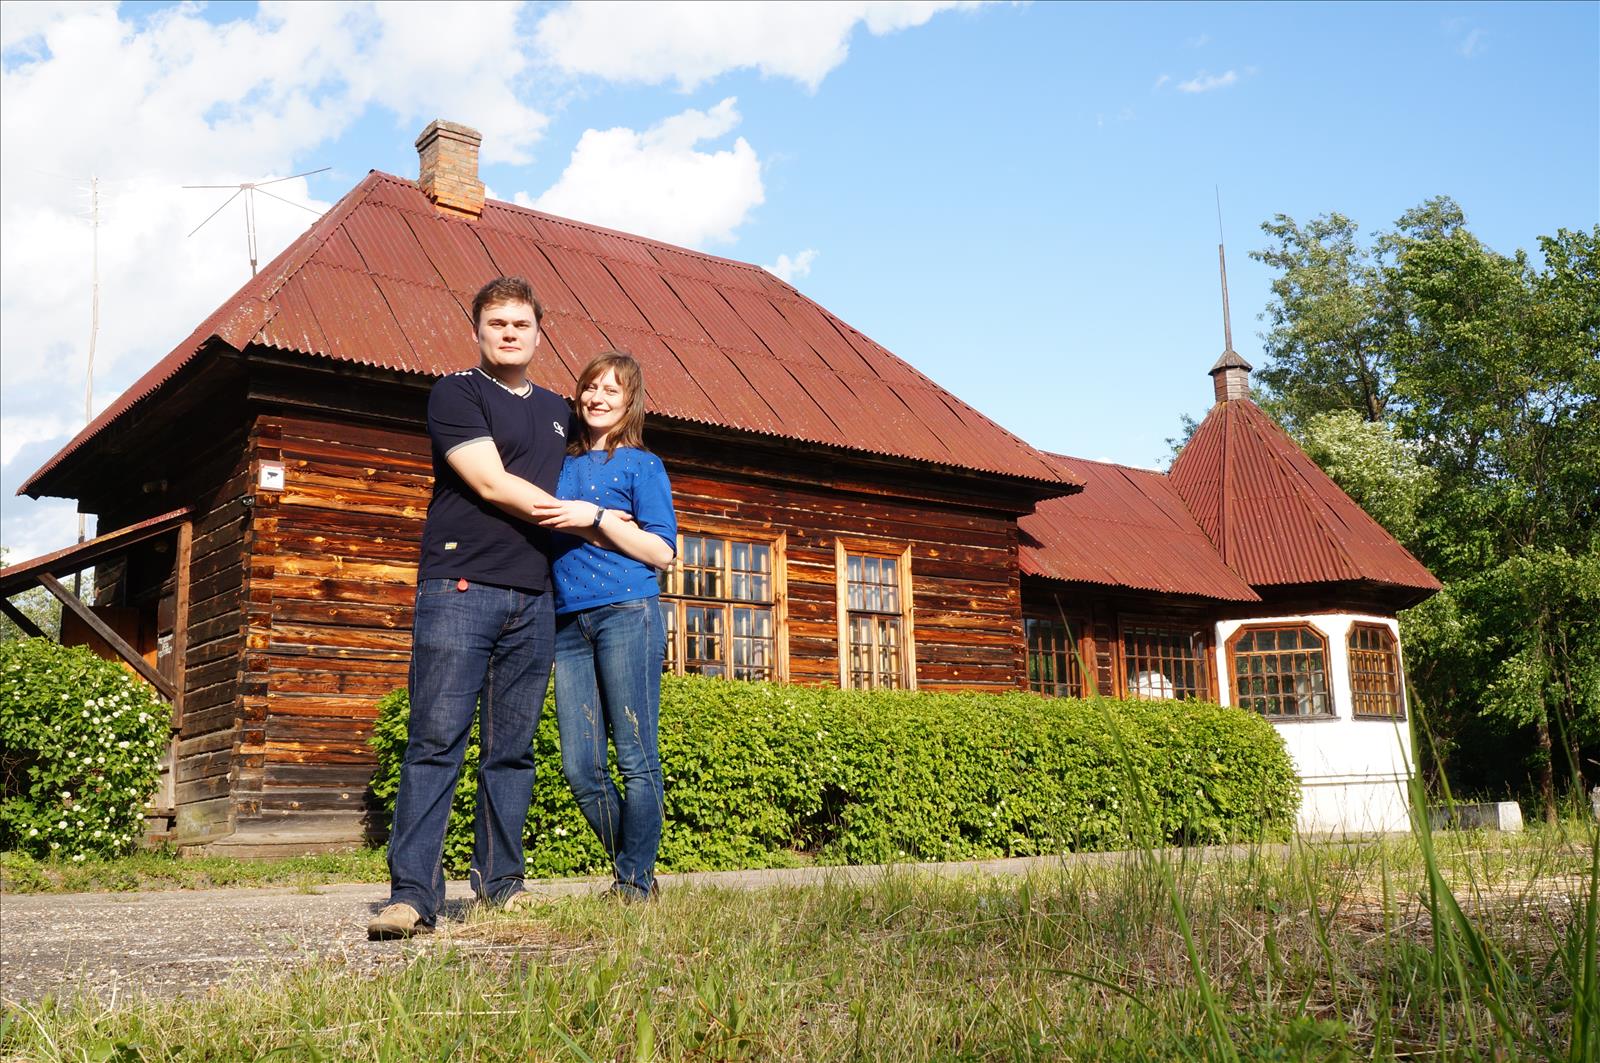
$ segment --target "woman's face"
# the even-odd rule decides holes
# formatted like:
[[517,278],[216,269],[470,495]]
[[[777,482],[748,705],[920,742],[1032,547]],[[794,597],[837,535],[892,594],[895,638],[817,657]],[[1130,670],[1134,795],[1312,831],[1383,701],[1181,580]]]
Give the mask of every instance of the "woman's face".
[[591,443],[598,445],[621,421],[627,409],[629,397],[623,386],[618,383],[614,369],[608,368],[584,387],[578,398],[578,406],[582,419],[588,430]]

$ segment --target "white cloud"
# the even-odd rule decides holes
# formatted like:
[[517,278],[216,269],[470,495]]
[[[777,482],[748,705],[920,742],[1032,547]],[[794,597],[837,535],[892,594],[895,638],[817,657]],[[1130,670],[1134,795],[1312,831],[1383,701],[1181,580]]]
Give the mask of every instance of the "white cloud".
[[552,63],[571,73],[596,75],[612,80],[656,84],[673,80],[686,91],[733,69],[754,68],[766,76],[791,78],[813,89],[847,57],[850,37],[859,24],[877,36],[921,25],[943,10],[977,8],[978,0],[918,0],[914,2],[842,0],[826,3],[794,2],[741,2],[690,0],[644,4],[614,0],[593,0],[555,10],[541,20],[534,33],[540,50]]
[[815,249],[808,248],[798,252],[792,259],[787,253],[780,253],[775,263],[763,268],[787,283],[793,283],[797,280],[809,275],[813,263],[820,253]]
[[23,414],[6,418],[0,429],[0,464],[9,464],[22,448],[31,444],[54,440],[81,426],[80,422],[73,421],[63,414]]
[[520,192],[514,199],[519,205],[693,247],[733,240],[735,230],[765,198],[759,163],[754,150],[742,136],[724,150],[699,150],[699,144],[726,136],[741,120],[731,96],[707,111],[688,109],[641,133],[625,127],[585,131],[558,182],[535,200]]
[[[391,115],[404,137],[437,116],[468,122],[483,131],[485,161],[524,161],[542,136],[546,117],[525,100],[531,68],[528,34],[516,32],[522,6],[511,2],[452,6],[449,12],[475,35],[504,43],[487,64],[482,47],[442,34],[437,7],[396,3],[308,4],[266,2],[247,17],[212,23],[191,3],[126,18],[115,4],[6,4],[0,11],[4,64],[0,71],[0,227],[0,310],[5,322],[0,350],[0,497],[4,502],[3,540],[21,553],[47,529],[66,527],[53,505],[12,498],[15,487],[80,426],[90,298],[89,176],[103,178],[100,241],[101,324],[95,366],[97,409],[118,394],[249,277],[240,202],[233,203],[192,238],[185,235],[229,195],[226,190],[188,191],[179,186],[259,180],[313,168],[322,161],[318,152],[374,110]],[[261,263],[265,264],[314,219],[303,210],[263,198],[256,200]],[[321,211],[304,179],[273,185],[270,192]]]
[[1487,51],[1487,33],[1483,28],[1472,24],[1469,20],[1458,16],[1441,20],[1442,31],[1454,42],[1455,51],[1464,59],[1473,59]]
[[[16,564],[73,544],[77,535],[77,516],[74,502],[53,499],[28,503],[26,515],[16,513],[22,508],[17,500],[8,499],[5,514],[0,523],[0,546],[5,547],[5,559],[8,564]],[[86,525],[88,537],[96,534],[96,519],[90,515]]]
[[1211,42],[1212,38],[1208,33],[1202,33],[1185,41],[1186,46],[1192,48],[1199,48],[1204,47]]
[[1152,91],[1158,91],[1172,80],[1169,74],[1164,73],[1159,75],[1152,87]]
[[[71,16],[69,5],[50,3],[26,2],[22,0],[4,0],[0,5],[0,49],[9,50],[15,47],[27,47],[31,52],[44,42],[42,38],[51,25]],[[80,8],[92,6],[106,8],[115,8],[114,0],[102,0],[92,5],[83,3]]]
[[1229,70],[1220,75],[1213,75],[1203,72],[1188,80],[1178,83],[1177,89],[1182,92],[1194,94],[1208,92],[1235,84],[1239,79],[1238,74],[1233,70]]

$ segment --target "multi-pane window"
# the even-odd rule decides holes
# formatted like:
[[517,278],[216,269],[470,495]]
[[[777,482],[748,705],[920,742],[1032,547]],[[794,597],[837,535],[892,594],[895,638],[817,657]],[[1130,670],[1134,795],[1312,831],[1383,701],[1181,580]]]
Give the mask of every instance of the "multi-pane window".
[[1394,635],[1388,626],[1358,623],[1352,626],[1348,639],[1349,662],[1354,716],[1394,719],[1403,718],[1403,704],[1398,656]]
[[910,672],[906,614],[908,554],[892,557],[842,552],[844,576],[841,598],[845,616],[846,655],[843,679],[849,688],[888,689],[908,687]]
[[1303,625],[1246,627],[1234,636],[1231,646],[1231,664],[1236,705],[1270,716],[1303,717],[1330,715],[1332,711],[1327,682],[1326,642],[1313,628]]
[[1027,654],[1028,689],[1051,696],[1082,697],[1085,692],[1083,661],[1077,645],[1073,623],[1028,617],[1024,619]]
[[661,606],[667,633],[666,671],[754,680],[777,680],[776,596],[773,543],[686,533],[680,535],[678,556],[672,568],[661,574]]
[[1123,619],[1122,625],[1123,659],[1126,697],[1145,700],[1180,699],[1204,699],[1211,696],[1206,656],[1207,641],[1203,633],[1187,627],[1175,627],[1148,622]]

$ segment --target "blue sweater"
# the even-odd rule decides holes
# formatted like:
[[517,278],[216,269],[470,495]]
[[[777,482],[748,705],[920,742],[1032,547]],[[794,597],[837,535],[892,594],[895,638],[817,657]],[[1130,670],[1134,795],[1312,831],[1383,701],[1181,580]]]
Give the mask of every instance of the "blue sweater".
[[[661,537],[676,551],[677,528],[669,479],[661,462],[654,454],[635,448],[619,447],[608,461],[604,449],[565,458],[555,495],[564,500],[582,500],[631,514],[638,527]],[[659,595],[657,570],[620,553],[565,534],[555,535],[553,568],[556,612],[560,614]]]

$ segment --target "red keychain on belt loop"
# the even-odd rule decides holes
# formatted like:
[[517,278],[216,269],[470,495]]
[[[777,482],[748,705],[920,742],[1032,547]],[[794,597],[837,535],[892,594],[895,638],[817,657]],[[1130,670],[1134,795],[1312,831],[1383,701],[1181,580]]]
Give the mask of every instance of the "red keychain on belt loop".
[[469,589],[469,582],[464,578],[459,578],[455,589],[463,592]]

